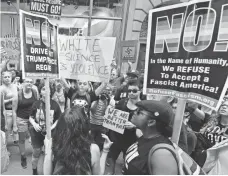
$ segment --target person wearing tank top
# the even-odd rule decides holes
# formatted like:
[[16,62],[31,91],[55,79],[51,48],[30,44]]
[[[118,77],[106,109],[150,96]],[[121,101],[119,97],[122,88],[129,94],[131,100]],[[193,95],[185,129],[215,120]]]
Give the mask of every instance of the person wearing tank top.
[[[172,108],[168,103],[159,101],[147,100],[143,100],[135,104],[139,108],[135,111],[131,121],[135,126],[141,130],[143,135],[133,144],[128,148],[125,157],[125,165],[124,174],[127,175],[178,175],[178,166],[176,161],[174,157],[171,152],[166,149],[158,149],[154,152],[150,158],[148,158],[149,153],[152,147],[158,144],[163,143],[172,145],[171,141],[169,141],[169,138],[172,134],[172,129],[169,125],[174,115]],[[152,172],[153,173],[149,172],[149,167],[151,168]],[[148,164],[148,159],[150,159],[150,164]]]
[[2,73],[2,78],[3,84],[1,87],[1,92],[3,95],[3,112],[5,120],[5,126],[6,136],[6,140],[8,140],[10,134],[12,130],[13,132],[13,140],[15,141],[19,140],[17,138],[17,132],[16,115],[17,103],[18,99],[18,95],[17,86],[14,84],[12,84],[12,73],[8,71],[6,71]]
[[21,156],[21,165],[23,168],[27,168],[27,160],[25,154],[25,142],[26,136],[28,132],[29,118],[30,113],[31,115],[32,107],[33,103],[37,100],[37,93],[34,89],[33,91],[32,88],[33,80],[28,78],[23,81],[23,85],[21,90],[19,90],[18,95],[18,99],[17,118],[17,123],[19,138],[19,148]]

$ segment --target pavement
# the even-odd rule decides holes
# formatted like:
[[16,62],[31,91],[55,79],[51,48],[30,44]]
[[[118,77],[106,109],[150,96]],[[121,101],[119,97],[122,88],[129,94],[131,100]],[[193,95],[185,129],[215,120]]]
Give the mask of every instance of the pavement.
[[[30,140],[26,140],[25,146],[26,146],[27,164],[27,168],[25,169],[24,170],[21,166],[21,159],[18,145],[14,144],[12,140],[13,139],[9,139],[8,145],[8,149],[11,154],[10,159],[10,163],[7,171],[6,172],[1,174],[2,175],[32,175],[32,166],[31,162],[32,154],[32,147],[30,142],[28,141]],[[121,170],[122,170],[123,160],[122,154],[121,154],[118,159],[116,163],[115,174],[116,175],[122,175]],[[106,174],[110,172],[110,168],[106,166],[106,170],[105,172]]]

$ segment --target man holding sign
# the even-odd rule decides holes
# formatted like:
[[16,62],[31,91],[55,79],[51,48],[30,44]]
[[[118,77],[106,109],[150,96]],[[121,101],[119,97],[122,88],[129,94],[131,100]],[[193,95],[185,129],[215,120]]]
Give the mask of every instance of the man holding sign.
[[123,152],[125,155],[127,148],[135,142],[137,138],[135,125],[133,125],[130,121],[132,117],[133,113],[137,108],[136,103],[140,101],[140,96],[141,92],[140,88],[139,83],[137,80],[133,80],[129,82],[128,91],[128,98],[124,99],[120,101],[116,104],[115,108],[130,113],[129,120],[125,125],[125,129],[123,134],[120,134],[116,132],[112,131],[110,131],[110,140],[114,142],[110,149],[109,158],[110,156],[110,165],[112,174],[114,174],[115,170],[115,163],[120,153]]

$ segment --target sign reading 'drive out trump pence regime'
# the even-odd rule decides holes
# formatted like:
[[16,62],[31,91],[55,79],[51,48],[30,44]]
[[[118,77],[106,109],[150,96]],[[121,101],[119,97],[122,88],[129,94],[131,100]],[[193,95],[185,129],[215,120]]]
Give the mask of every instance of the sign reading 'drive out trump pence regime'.
[[104,119],[103,125],[104,127],[113,131],[115,131],[121,134],[123,134],[125,129],[125,125],[128,120],[129,116],[129,114],[130,113],[126,112],[116,109],[112,108],[114,107],[108,106],[105,114]]
[[228,1],[226,0],[213,1],[207,0],[198,0],[174,5],[151,10],[149,13],[149,23],[147,45],[145,71],[146,75],[144,78],[144,88],[143,92],[146,94],[157,94],[192,100],[214,109],[218,109],[222,101],[222,98],[226,92],[228,83],[227,79],[228,71],[228,59],[227,55],[228,51]]
[[60,75],[68,79],[78,79],[86,81],[101,82],[108,82],[110,77],[110,73],[115,47],[116,38],[110,37],[87,37],[69,36],[59,35],[58,38],[59,57],[60,71]]
[[20,10],[21,46],[22,68],[23,78],[29,77],[32,78],[38,78],[42,77],[57,78],[59,73],[58,62],[57,36],[58,32],[58,27],[50,23],[47,17],[36,15],[26,12]]

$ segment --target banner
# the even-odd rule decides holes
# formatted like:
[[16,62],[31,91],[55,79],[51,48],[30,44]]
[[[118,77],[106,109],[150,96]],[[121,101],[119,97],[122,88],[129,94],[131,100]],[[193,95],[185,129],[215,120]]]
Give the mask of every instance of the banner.
[[30,11],[33,12],[37,13],[41,15],[47,15],[49,17],[60,17],[61,15],[62,6],[61,1],[63,0],[31,0],[30,3]]
[[192,100],[216,110],[220,105],[228,85],[227,77],[228,73],[228,59],[227,55],[228,45],[228,4],[227,0],[212,1],[210,0],[199,0],[186,3],[182,3],[174,5],[151,10],[149,13],[149,23],[147,43],[144,85],[143,94],[157,94]]
[[60,73],[64,78],[71,79],[78,79],[87,81],[100,82],[109,82],[110,75],[111,65],[113,58],[115,47],[115,43],[116,39],[111,37],[87,37],[67,36],[59,35],[58,39],[59,45],[59,55]]
[[127,112],[122,111],[114,108],[110,106],[108,106],[105,114],[104,119],[103,126],[106,128],[119,133],[122,134],[123,134],[125,129],[125,125],[128,120],[129,116],[129,113]]
[[37,15],[20,10],[20,22],[21,44],[21,50],[22,64],[23,78],[29,77],[32,78],[44,77],[57,78],[59,73],[58,62],[58,53],[57,40],[58,28],[54,25],[49,22],[48,18],[43,16]]
[[4,51],[1,54],[1,63],[6,63],[6,68],[2,68],[8,70],[14,69],[15,70],[20,70],[20,39],[16,37],[11,37],[9,38],[1,38],[1,51]]

